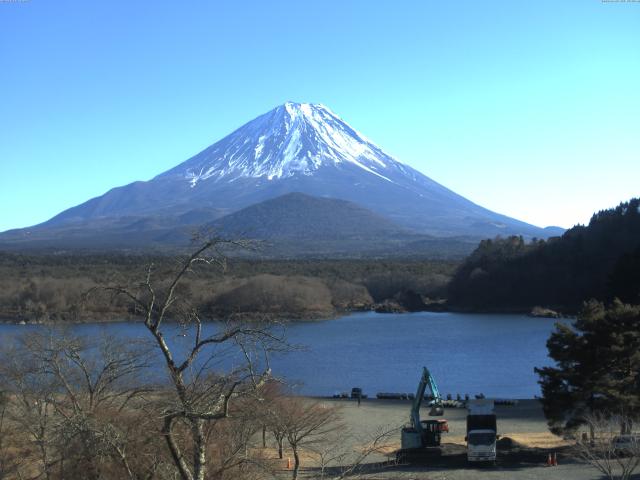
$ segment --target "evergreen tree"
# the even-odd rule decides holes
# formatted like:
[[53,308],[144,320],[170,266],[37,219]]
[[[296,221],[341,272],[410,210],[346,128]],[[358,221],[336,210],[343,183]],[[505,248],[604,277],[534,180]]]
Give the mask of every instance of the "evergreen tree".
[[566,312],[577,312],[585,300],[593,298],[610,303],[616,296],[629,303],[640,303],[640,199],[636,198],[611,209],[594,214],[588,226],[576,226],[564,233],[563,237],[525,243],[521,236],[482,241],[478,247],[463,263],[456,272],[448,288],[448,298],[451,305],[478,310],[528,310],[539,305]]
[[640,247],[633,252],[622,256],[617,263],[611,276],[609,284],[609,291],[622,300],[629,303],[640,303]]
[[[595,301],[587,302],[576,321],[572,325],[558,324],[547,343],[550,357],[556,361],[556,367],[536,368],[543,395],[543,410],[553,433],[568,433],[584,423],[585,417],[594,413],[622,414],[628,418],[637,418],[640,414],[640,306],[631,306],[615,300],[611,307],[605,308],[603,304]],[[622,425],[623,432],[630,426]]]

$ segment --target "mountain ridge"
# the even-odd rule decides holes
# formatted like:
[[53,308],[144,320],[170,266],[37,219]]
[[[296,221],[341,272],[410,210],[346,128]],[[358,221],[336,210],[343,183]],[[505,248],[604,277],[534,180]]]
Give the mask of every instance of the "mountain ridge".
[[348,235],[364,238],[368,236],[396,235],[409,235],[413,233],[398,226],[389,220],[358,205],[344,200],[314,197],[298,192],[293,192],[252,205],[216,220],[207,226],[228,236],[245,236],[262,239],[287,237],[292,238],[343,238]]
[[[12,232],[12,238],[19,232],[38,232],[45,237],[48,231],[59,233],[66,228],[107,229],[109,224],[118,224],[122,218],[159,218],[177,218],[178,224],[186,217],[198,217],[201,223],[228,215],[247,207],[293,192],[300,192],[313,197],[338,199],[354,203],[390,221],[404,229],[431,236],[484,238],[499,235],[519,235],[544,238],[561,233],[559,229],[544,229],[488,210],[470,201],[388,154],[323,105],[288,102],[254,119],[185,161],[147,181],[140,181],[112,189],[102,195],[64,211],[42,224]],[[196,216],[195,211],[207,212]]]

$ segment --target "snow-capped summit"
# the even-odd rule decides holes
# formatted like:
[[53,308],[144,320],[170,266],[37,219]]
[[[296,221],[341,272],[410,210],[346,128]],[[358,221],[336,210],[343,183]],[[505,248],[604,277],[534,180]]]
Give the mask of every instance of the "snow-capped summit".
[[[488,210],[455,193],[409,166],[396,160],[345,122],[328,108],[320,104],[288,102],[256,118],[186,161],[146,182],[137,182],[117,188],[61,213],[37,228],[97,225],[122,224],[134,219],[133,228],[162,223],[197,221],[203,223],[261,202],[294,192],[322,198],[346,200],[386,218],[403,228],[436,236],[492,237],[496,235],[519,234],[543,238],[550,235],[545,230]],[[280,209],[284,203],[275,203]]]
[[183,174],[192,187],[205,180],[220,181],[232,181],[240,177],[265,178],[269,180],[285,178],[295,175],[309,175],[325,166],[335,166],[345,163],[352,164],[371,174],[392,182],[388,175],[390,169],[404,172],[404,166],[350,126],[323,104],[288,102],[253,120],[193,158],[162,175]]

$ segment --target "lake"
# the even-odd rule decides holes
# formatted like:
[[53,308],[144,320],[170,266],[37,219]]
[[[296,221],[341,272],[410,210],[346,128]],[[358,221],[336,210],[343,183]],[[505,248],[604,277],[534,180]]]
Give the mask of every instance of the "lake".
[[[552,364],[547,355],[546,341],[554,326],[556,320],[506,314],[471,314],[423,312],[407,314],[382,314],[368,312],[353,314],[336,319],[316,322],[297,322],[286,325],[286,336],[289,343],[306,346],[303,350],[275,356],[272,360],[273,373],[295,383],[295,391],[303,394],[324,396],[358,387],[371,396],[378,392],[415,392],[424,365],[430,369],[443,395],[483,393],[487,396],[503,398],[532,398],[540,393],[533,367]],[[81,335],[98,335],[102,333],[128,340],[148,335],[143,326],[135,323],[76,324],[71,328]],[[10,342],[13,335],[42,326],[0,325],[3,342]],[[189,340],[177,339],[177,346]]]

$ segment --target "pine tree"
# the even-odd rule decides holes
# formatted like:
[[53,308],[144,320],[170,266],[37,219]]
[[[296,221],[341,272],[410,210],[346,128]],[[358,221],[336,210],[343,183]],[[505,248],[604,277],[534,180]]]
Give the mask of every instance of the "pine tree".
[[[558,324],[547,343],[550,357],[556,361],[556,367],[536,368],[543,395],[543,410],[553,433],[569,433],[584,423],[585,416],[595,413],[623,414],[626,418],[638,418],[640,414],[640,306],[630,306],[616,300],[609,308],[596,301],[587,302],[577,320],[572,325]],[[629,425],[624,425],[621,430],[626,430]]]

